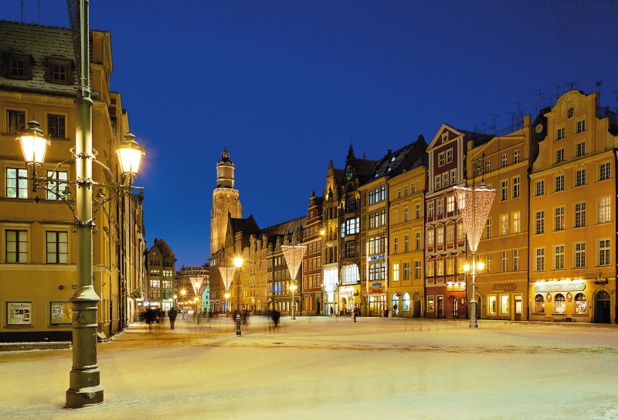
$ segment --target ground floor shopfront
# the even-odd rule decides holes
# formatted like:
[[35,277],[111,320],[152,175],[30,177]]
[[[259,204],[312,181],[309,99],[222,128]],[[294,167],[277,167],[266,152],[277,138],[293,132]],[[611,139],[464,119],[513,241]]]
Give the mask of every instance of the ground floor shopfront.
[[616,323],[616,307],[615,280],[601,279],[577,279],[575,280],[541,281],[529,284],[530,321],[572,322]]
[[415,318],[424,316],[423,306],[424,300],[422,294],[415,290],[408,290],[404,288],[394,289],[390,287],[389,292],[390,297],[389,302],[389,314],[394,317]]
[[430,286],[426,288],[426,300],[425,317],[430,318],[468,318],[468,300],[466,296],[466,290],[465,283],[448,283],[443,285]]

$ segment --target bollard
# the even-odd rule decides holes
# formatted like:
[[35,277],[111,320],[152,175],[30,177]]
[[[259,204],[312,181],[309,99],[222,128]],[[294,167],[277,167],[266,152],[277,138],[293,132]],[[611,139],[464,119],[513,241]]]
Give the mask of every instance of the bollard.
[[235,320],[236,318],[236,336],[241,336],[241,319],[240,314],[237,314]]

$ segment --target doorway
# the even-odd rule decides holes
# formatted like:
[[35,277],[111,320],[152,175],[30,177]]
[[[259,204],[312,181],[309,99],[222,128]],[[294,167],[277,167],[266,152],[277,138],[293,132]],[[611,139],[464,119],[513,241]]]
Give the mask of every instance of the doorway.
[[602,289],[595,297],[594,318],[594,323],[610,323],[610,296],[608,292]]
[[440,318],[444,317],[444,297],[442,296],[437,296],[437,317]]
[[522,309],[523,305],[522,300],[522,295],[515,295],[515,321],[521,321]]

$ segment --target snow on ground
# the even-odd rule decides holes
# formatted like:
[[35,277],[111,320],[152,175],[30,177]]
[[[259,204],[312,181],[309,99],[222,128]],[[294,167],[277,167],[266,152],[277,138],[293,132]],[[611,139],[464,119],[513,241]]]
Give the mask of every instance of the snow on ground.
[[280,328],[274,333],[266,319],[253,317],[241,337],[236,337],[234,324],[229,318],[196,324],[192,319],[177,320],[176,330],[171,331],[167,322],[148,331],[145,325],[135,325],[98,347],[98,359],[105,396],[104,404],[71,410],[63,408],[71,366],[71,350],[0,353],[0,418],[107,418],[162,419],[167,418],[270,419],[284,416],[300,419],[312,419],[320,417],[366,419],[378,417],[519,419],[524,418],[618,418],[618,329],[613,326],[579,325],[555,325],[480,321],[478,329],[468,329],[468,321],[361,318],[355,324],[348,318],[298,317],[295,321],[285,317]]

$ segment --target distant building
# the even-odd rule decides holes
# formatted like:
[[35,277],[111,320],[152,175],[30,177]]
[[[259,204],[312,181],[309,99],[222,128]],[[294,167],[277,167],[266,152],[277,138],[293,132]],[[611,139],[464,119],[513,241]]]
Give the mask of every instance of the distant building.
[[[71,30],[63,28],[0,21],[0,52],[2,57],[0,71],[0,167],[1,185],[0,202],[0,341],[72,340],[72,306],[70,300],[77,288],[76,268],[78,248],[76,235],[73,231],[74,217],[65,200],[65,180],[75,179],[75,164],[70,149],[75,146],[77,77]],[[142,207],[143,196],[136,195],[129,198],[108,201],[97,210],[95,222],[97,230],[93,237],[93,289],[100,298],[96,321],[99,332],[109,336],[117,333],[136,317],[143,297],[145,236]],[[93,148],[99,152],[96,159],[112,171],[108,174],[101,165],[93,165],[93,180],[100,182],[121,181],[114,150],[129,131],[129,121],[120,93],[110,91],[109,82],[113,67],[110,32],[91,30],[92,132]],[[26,168],[16,136],[35,118],[44,134],[51,138],[43,168],[38,168],[37,177],[49,177],[50,182],[33,192],[32,172]],[[108,198],[114,196],[105,186],[101,188]]]
[[306,222],[303,234],[304,235],[302,243],[307,249],[303,260],[301,293],[302,297],[301,310],[303,311],[298,315],[322,315],[323,308],[322,283],[322,263],[323,257],[322,253],[323,237],[324,233],[322,216],[323,208],[323,198],[314,196],[316,192],[312,191],[310,198]]
[[182,267],[176,274],[174,292],[174,306],[179,307],[184,310],[191,310],[195,309],[195,298],[198,298],[199,310],[208,312],[211,310],[209,268],[208,263],[201,266],[196,266]]
[[154,245],[147,251],[147,300],[146,305],[152,308],[156,308],[167,311],[173,307],[174,303],[173,297],[175,292],[174,282],[176,258],[173,252],[169,246],[164,240],[155,238]]

